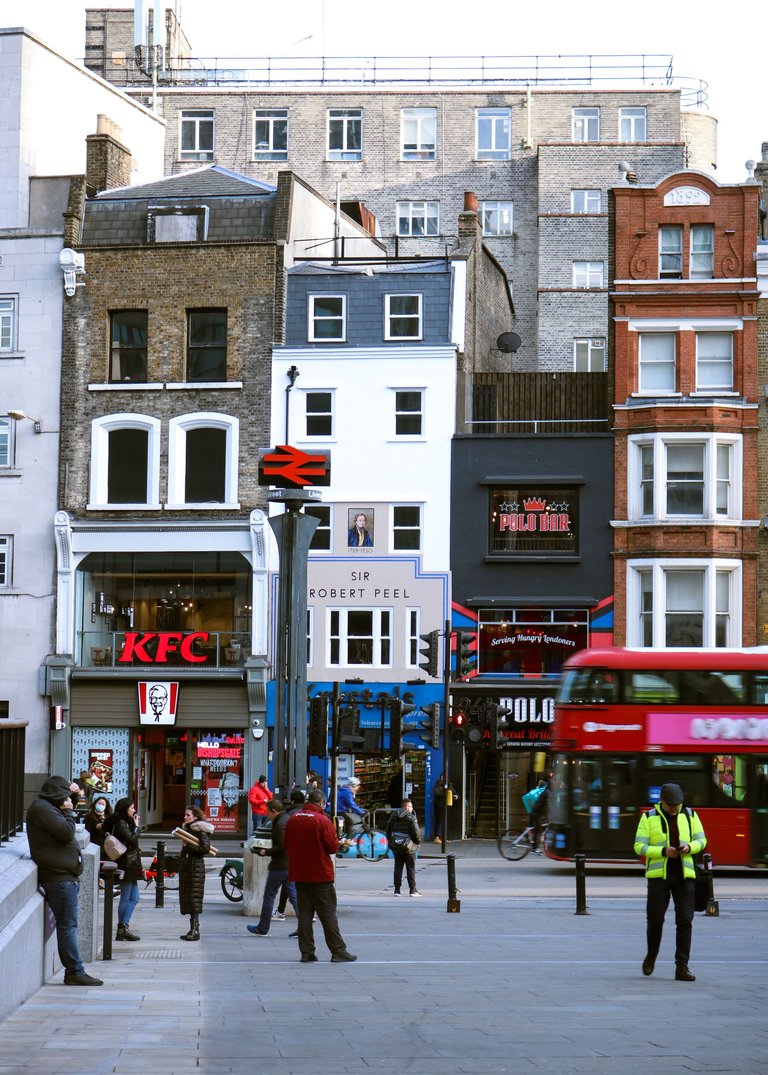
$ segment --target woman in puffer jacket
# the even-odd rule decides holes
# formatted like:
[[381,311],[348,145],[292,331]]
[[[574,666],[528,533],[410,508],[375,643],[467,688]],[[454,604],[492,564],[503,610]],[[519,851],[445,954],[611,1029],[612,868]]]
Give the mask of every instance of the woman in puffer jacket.
[[133,800],[127,797],[119,800],[116,804],[114,812],[104,826],[105,835],[108,831],[127,848],[126,852],[117,860],[117,866],[121,872],[120,883],[121,892],[118,908],[118,923],[116,935],[116,941],[139,941],[141,937],[131,931],[129,926],[134,910],[140,899],[138,881],[144,879],[144,874],[139,843],[140,830]]
[[199,916],[202,912],[205,886],[205,858],[210,849],[210,836],[215,831],[213,825],[205,819],[204,811],[195,806],[188,806],[185,811],[182,829],[190,835],[196,837],[198,844],[182,842],[179,866],[179,894],[181,915],[190,915],[190,930],[179,938],[186,941],[200,941]]

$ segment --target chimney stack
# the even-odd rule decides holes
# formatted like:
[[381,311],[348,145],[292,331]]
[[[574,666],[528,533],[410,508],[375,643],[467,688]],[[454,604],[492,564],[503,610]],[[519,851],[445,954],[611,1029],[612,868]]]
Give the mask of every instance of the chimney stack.
[[97,116],[97,132],[86,137],[86,189],[88,197],[92,197],[104,190],[131,185],[131,154],[119,139],[122,134],[121,128],[103,114]]

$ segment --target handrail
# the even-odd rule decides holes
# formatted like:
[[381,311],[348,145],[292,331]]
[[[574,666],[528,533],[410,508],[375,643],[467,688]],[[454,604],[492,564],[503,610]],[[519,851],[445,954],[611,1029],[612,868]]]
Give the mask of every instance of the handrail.
[[23,830],[24,811],[23,807],[25,759],[25,738],[28,721],[1,721],[0,726],[0,844],[19,835]]

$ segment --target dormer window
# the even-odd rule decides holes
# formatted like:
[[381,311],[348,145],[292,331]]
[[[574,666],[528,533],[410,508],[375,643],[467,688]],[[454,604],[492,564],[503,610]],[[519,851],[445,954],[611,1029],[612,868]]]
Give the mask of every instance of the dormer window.
[[207,239],[209,211],[207,206],[150,206],[148,210],[147,227],[147,242],[151,244],[200,242]]

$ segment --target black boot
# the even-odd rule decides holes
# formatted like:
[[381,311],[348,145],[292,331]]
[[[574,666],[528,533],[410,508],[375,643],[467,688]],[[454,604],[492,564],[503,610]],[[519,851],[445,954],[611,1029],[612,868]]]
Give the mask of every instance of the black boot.
[[115,939],[117,941],[125,941],[125,928],[126,928],[124,924],[118,924]]
[[180,939],[187,941],[200,941],[199,922],[199,917],[194,915],[190,917],[190,930],[184,935],[180,935]]
[[125,925],[123,928],[123,935],[122,939],[126,941],[139,941],[141,940],[140,936],[136,934],[131,931],[129,926]]

